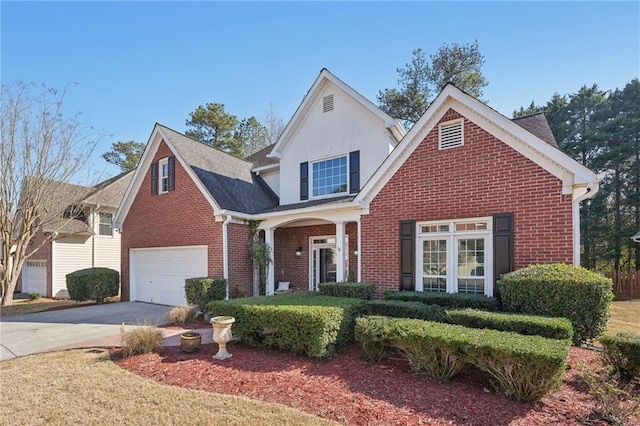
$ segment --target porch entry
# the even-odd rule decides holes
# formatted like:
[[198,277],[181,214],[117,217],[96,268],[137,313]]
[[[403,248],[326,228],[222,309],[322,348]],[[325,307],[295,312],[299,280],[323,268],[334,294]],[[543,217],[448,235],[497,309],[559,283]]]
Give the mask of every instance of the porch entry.
[[[325,282],[335,282],[337,279],[337,260],[338,252],[336,248],[336,236],[322,236],[320,237],[310,237],[310,266],[309,289],[312,291],[318,291],[317,284]],[[345,272],[344,277],[348,277],[348,256],[344,252],[345,260]],[[345,236],[345,248],[348,247],[348,236]]]

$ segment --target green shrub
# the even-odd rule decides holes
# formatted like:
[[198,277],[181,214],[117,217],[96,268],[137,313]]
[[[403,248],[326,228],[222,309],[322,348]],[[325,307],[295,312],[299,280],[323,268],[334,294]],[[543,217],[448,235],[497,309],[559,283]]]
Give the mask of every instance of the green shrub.
[[428,305],[418,302],[406,302],[398,300],[375,300],[367,302],[367,315],[377,315],[401,318],[410,318],[441,322],[451,322],[443,307],[436,305]]
[[139,326],[128,332],[124,332],[124,324],[121,328],[121,334],[123,349],[123,356],[127,357],[145,354],[148,353],[162,353],[164,346],[161,330],[154,326],[147,325],[143,326]]
[[89,268],[76,271],[66,275],[66,284],[70,299],[77,301],[95,300],[98,304],[104,302],[106,298],[113,297],[118,295],[120,279],[120,274],[113,269],[96,267],[98,268]]
[[202,277],[185,279],[185,289],[186,299],[189,304],[197,306],[199,310],[204,312],[208,303],[215,300],[223,300],[226,296],[226,281],[224,278]]
[[482,311],[471,309],[463,310],[447,310],[451,323],[471,328],[484,328],[502,331],[509,331],[524,335],[537,335],[548,338],[564,340],[572,338],[573,332],[571,322],[564,318],[556,318],[537,316]]
[[356,319],[354,334],[355,341],[359,343],[362,349],[364,359],[370,362],[378,362],[388,357],[392,347],[394,347],[393,338],[396,337],[394,331],[393,323],[389,321],[389,318],[381,316],[367,316]]
[[194,306],[176,306],[171,309],[166,315],[166,319],[168,324],[178,325],[182,325],[190,323],[194,321],[197,315],[197,308]]
[[340,283],[330,282],[318,284],[319,294],[327,296],[353,298],[365,300],[371,300],[375,291],[375,284],[371,283],[365,283],[343,282]]
[[609,306],[613,297],[611,280],[581,267],[562,264],[548,264],[531,266],[503,275],[499,282],[500,291],[503,308],[508,311],[529,314],[568,318],[572,322],[574,335],[573,342],[577,344],[598,337],[605,329],[609,315]]
[[27,294],[29,295],[28,296],[31,301],[33,301],[39,299],[42,297],[41,293],[37,292],[31,292]]
[[604,359],[606,364],[610,365],[619,376],[622,381],[629,382],[636,378],[640,378],[640,334],[632,332],[621,332],[614,335],[603,335],[600,339],[605,348]]
[[382,346],[399,348],[405,355],[415,370],[440,380],[453,377],[465,362],[473,364],[491,375],[497,389],[514,399],[521,401],[534,401],[540,399],[548,392],[559,387],[569,354],[570,340],[549,339],[539,336],[526,336],[515,333],[485,329],[472,329],[457,325],[430,322],[419,320],[382,317],[363,317],[356,322],[356,336],[360,344],[370,344],[363,352],[367,351],[367,356],[374,359],[377,354],[383,353]]
[[344,348],[348,342],[353,341],[355,318],[364,313],[365,302],[357,299],[331,297],[315,294],[297,294],[293,293],[277,296],[265,296],[210,302],[207,306],[207,310],[214,315],[228,315],[236,318],[233,332],[238,340],[252,346],[273,347],[295,353],[300,353],[315,358],[329,358]]
[[401,291],[387,291],[383,294],[386,300],[396,300],[416,302],[420,302],[426,304],[438,305],[447,308],[456,308],[458,309],[471,308],[492,311],[498,310],[499,307],[497,298],[490,298],[482,295],[461,293],[454,293],[454,294],[438,292],[423,292]]

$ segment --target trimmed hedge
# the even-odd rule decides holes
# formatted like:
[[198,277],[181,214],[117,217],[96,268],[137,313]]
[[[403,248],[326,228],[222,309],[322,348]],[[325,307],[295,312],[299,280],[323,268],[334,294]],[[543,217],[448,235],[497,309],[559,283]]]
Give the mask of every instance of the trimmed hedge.
[[207,311],[216,315],[228,315],[236,318],[233,329],[234,334],[240,342],[256,347],[273,347],[290,352],[304,354],[313,358],[331,358],[335,353],[343,350],[347,343],[353,341],[355,318],[365,312],[365,302],[358,299],[343,298],[318,295],[298,295],[294,293],[275,297],[265,296],[210,302],[207,306]]
[[319,294],[327,296],[353,298],[365,300],[372,300],[375,290],[375,284],[371,283],[340,282],[340,283],[330,282],[318,284]]
[[605,329],[609,315],[609,307],[613,296],[611,280],[581,267],[563,264],[548,264],[531,266],[503,275],[498,283],[503,307],[507,311],[529,314],[568,318],[572,322],[574,334],[573,343],[578,344],[587,340],[597,338]]
[[471,309],[463,310],[446,310],[451,323],[471,328],[489,329],[514,332],[523,335],[537,335],[548,338],[561,340],[572,339],[573,333],[573,329],[570,321],[565,318],[556,318],[537,316],[482,311]]
[[205,311],[208,303],[217,300],[223,300],[226,296],[226,280],[223,278],[203,277],[185,279],[185,293],[188,304],[197,306],[200,311]]
[[393,291],[389,290],[384,293],[385,300],[396,300],[416,302],[437,305],[448,308],[455,308],[459,309],[470,308],[493,311],[499,310],[499,304],[497,298],[491,298],[481,295],[461,293],[423,292],[407,291]]
[[471,363],[492,376],[496,388],[514,399],[521,401],[537,401],[550,391],[559,387],[569,354],[570,340],[549,339],[539,336],[525,336],[515,333],[484,329],[472,329],[461,326],[410,319],[375,317],[364,317],[357,320],[355,333],[357,341],[363,346],[363,351],[368,358],[373,359],[386,348],[397,347],[403,352],[415,370],[440,380],[453,377],[465,363]]
[[103,303],[106,298],[117,296],[119,291],[120,275],[118,271],[107,268],[98,267],[96,268],[89,268],[76,271],[66,275],[66,284],[70,299],[77,301],[95,300],[98,303]]
[[640,334],[632,332],[621,332],[614,335],[604,335],[599,339],[605,348],[604,359],[606,363],[610,365],[623,381],[628,382],[640,377]]
[[450,322],[450,319],[443,307],[436,305],[428,305],[418,302],[406,302],[398,300],[375,300],[368,301],[366,306],[368,315],[377,315],[401,318],[409,318],[426,320],[440,322]]

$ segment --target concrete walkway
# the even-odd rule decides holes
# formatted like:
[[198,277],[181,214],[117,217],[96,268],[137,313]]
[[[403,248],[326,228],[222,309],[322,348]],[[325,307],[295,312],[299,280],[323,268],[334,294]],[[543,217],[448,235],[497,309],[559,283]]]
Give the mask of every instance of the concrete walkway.
[[[121,346],[120,326],[125,322],[125,331],[145,325],[162,325],[165,321],[165,316],[172,307],[135,302],[121,302],[102,305],[74,308],[9,317],[0,318],[0,361],[38,353],[77,348],[98,347],[116,347]],[[162,329],[166,346],[180,346],[180,335],[186,330],[176,329]],[[202,335],[202,344],[212,343],[212,328],[198,330]]]

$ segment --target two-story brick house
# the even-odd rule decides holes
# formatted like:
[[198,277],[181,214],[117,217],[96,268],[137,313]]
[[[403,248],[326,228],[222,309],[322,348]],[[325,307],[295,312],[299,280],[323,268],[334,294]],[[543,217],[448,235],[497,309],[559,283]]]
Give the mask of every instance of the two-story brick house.
[[534,263],[556,262],[579,263],[579,202],[597,192],[597,176],[558,149],[543,114],[511,120],[453,86],[448,84],[408,134],[402,125],[329,72],[323,69],[276,143],[242,161],[157,124],[114,221],[122,231],[123,298],[167,304],[185,304],[183,285],[185,277],[210,275],[228,277],[231,297],[251,292],[252,267],[248,254],[249,220],[258,221],[274,256],[267,273],[267,294],[273,294],[277,281],[288,281],[296,289],[315,289],[319,282],[353,280],[375,282],[379,291],[398,288],[425,291],[467,292],[493,295],[495,278],[502,273]]

